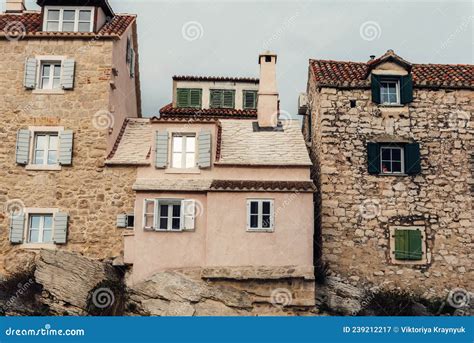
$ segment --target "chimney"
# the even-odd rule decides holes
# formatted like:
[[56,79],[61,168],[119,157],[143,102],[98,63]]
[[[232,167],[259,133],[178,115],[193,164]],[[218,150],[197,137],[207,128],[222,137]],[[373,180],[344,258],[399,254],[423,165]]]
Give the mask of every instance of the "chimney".
[[260,73],[260,78],[258,94],[258,103],[257,107],[258,121],[258,127],[276,127],[278,123],[278,95],[276,83],[276,65],[277,55],[268,51],[267,51],[259,55]]
[[24,0],[6,0],[5,12],[8,13],[21,13],[26,9],[25,7]]

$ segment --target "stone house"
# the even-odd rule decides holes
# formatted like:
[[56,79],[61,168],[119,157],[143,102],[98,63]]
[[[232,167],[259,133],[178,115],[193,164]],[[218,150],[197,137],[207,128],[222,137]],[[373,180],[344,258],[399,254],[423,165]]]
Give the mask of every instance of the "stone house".
[[122,251],[122,237],[115,227],[117,214],[132,208],[134,199],[131,187],[136,176],[134,170],[125,168],[105,168],[104,162],[122,128],[125,118],[140,117],[140,87],[138,67],[136,16],[115,13],[106,0],[88,1],[88,6],[79,6],[76,0],[38,0],[41,11],[27,11],[22,0],[6,0],[6,13],[0,13],[0,115],[2,124],[0,130],[0,221],[1,273],[10,272],[19,266],[26,266],[31,255],[40,248],[61,249],[83,253],[89,257],[110,258],[120,256]]
[[[206,280],[264,280],[268,286],[267,292],[284,285],[292,291],[295,304],[314,304],[313,243],[313,199],[314,185],[310,178],[310,161],[298,120],[278,120],[278,94],[276,84],[276,55],[267,52],[259,56],[260,79],[177,76],[173,77],[173,98],[171,103],[161,109],[160,116],[149,119],[130,119],[106,164],[112,166],[128,165],[137,167],[137,178],[133,186],[135,193],[135,207],[133,212],[118,218],[118,226],[124,228],[125,262],[134,265],[128,282],[133,285],[167,269],[197,269]],[[261,287],[249,281],[246,285],[251,288]]]
[[474,283],[473,261],[474,233],[474,219],[472,191],[474,172],[472,161],[473,155],[474,65],[412,64],[390,50],[379,58],[372,57],[368,62],[353,62],[318,60],[309,60],[307,94],[300,97],[300,114],[304,115],[303,131],[314,165],[312,176],[318,188],[316,195],[317,209],[320,213],[315,230],[321,240],[315,246],[317,259],[327,261],[332,272],[355,284],[374,284],[417,291],[429,296],[440,295],[455,287],[470,288]]

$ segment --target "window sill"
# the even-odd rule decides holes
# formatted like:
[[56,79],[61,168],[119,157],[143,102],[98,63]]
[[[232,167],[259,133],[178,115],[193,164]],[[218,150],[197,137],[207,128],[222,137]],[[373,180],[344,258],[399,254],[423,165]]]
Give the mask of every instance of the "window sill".
[[405,177],[410,175],[403,173],[381,173],[379,174],[375,174],[378,176],[384,176],[401,177]]
[[62,167],[60,166],[62,165],[34,165],[30,164],[25,166],[25,170],[38,171],[60,171]]
[[255,232],[266,233],[272,233],[275,231],[272,229],[248,229],[245,231],[253,233]]
[[407,105],[401,104],[379,104],[379,107],[388,108],[402,108],[406,106]]
[[187,169],[183,168],[184,169],[176,168],[169,168],[165,169],[165,174],[200,174],[201,172],[202,171],[198,168],[191,168]]
[[413,261],[415,260],[397,260],[393,258],[391,260],[391,264],[395,265],[406,266],[412,266],[423,265],[427,265],[428,263],[427,259],[424,256],[422,260]]
[[35,250],[45,249],[52,250],[57,250],[57,248],[56,244],[52,243],[24,243],[20,245],[20,248],[24,249]]
[[36,94],[51,95],[60,95],[65,94],[65,91],[62,89],[47,90],[45,89],[36,89],[32,91],[32,94]]

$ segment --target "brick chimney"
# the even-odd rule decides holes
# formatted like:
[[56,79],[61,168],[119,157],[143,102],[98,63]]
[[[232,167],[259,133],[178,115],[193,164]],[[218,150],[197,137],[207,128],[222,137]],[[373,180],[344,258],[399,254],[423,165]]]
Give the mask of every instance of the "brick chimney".
[[269,51],[267,51],[259,55],[260,73],[260,78],[258,94],[258,104],[257,106],[258,122],[259,127],[276,127],[278,123],[278,94],[276,82],[276,67],[277,55]]
[[6,0],[5,12],[8,13],[19,13],[23,12],[26,8],[25,7],[24,0]]

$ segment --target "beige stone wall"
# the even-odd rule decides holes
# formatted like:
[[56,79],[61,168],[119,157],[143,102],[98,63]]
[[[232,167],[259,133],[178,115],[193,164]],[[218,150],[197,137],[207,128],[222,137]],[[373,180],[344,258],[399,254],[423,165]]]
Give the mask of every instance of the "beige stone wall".
[[[111,73],[113,41],[66,40],[47,39],[41,40],[0,41],[0,117],[2,123],[0,127],[0,248],[2,252],[0,259],[0,271],[13,272],[18,259],[13,252],[22,246],[14,246],[8,241],[9,219],[4,206],[11,201],[20,201],[26,207],[38,207],[57,208],[70,214],[68,244],[56,248],[80,252],[88,256],[101,258],[118,256],[122,250],[121,231],[115,227],[117,213],[128,212],[133,209],[133,194],[131,186],[136,177],[134,170],[125,168],[104,168],[104,161],[106,157],[108,129],[100,127],[94,119],[97,112],[109,110],[110,74]],[[60,126],[74,131],[73,166],[63,166],[60,171],[27,171],[24,166],[15,164],[16,130],[30,126]],[[75,88],[60,94],[38,94],[23,87],[24,64],[26,56],[57,55],[76,59]]]
[[[418,291],[428,296],[445,294],[447,290],[456,287],[470,288],[474,283],[473,261],[474,231],[473,199],[469,189],[472,179],[469,158],[473,148],[473,128],[474,92],[463,90],[437,90],[415,89],[413,103],[402,108],[387,109],[372,103],[370,90],[340,90],[328,88],[316,89],[311,74],[308,90],[312,120],[312,158],[315,165],[313,174],[317,184],[321,184],[323,256],[329,263],[331,270],[356,284],[369,283]],[[384,135],[414,140],[420,143],[422,174],[415,176],[376,176],[368,174],[366,143]],[[390,258],[389,227],[393,225],[414,225],[425,226],[427,241],[428,263],[423,265],[393,265]],[[362,215],[367,205],[375,209],[375,217]],[[305,117],[304,136],[309,137],[309,118]],[[350,108],[350,100],[356,100],[356,108]],[[470,117],[470,121],[463,120]]]

